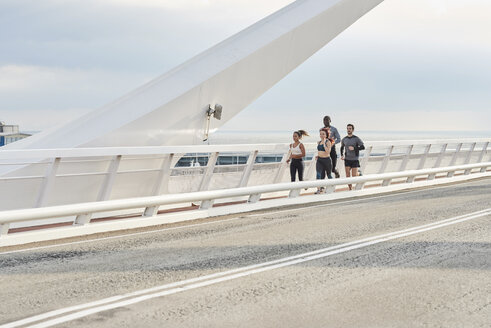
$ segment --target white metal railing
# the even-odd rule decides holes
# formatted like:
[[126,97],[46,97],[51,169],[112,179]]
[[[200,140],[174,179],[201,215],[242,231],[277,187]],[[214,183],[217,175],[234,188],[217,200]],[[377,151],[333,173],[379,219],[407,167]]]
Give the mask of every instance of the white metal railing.
[[[490,176],[491,161],[485,163],[461,165],[448,167],[377,174],[349,178],[283,183],[229,189],[147,197],[65,205],[33,209],[13,210],[0,212],[0,238],[7,236],[10,224],[20,222],[74,216],[73,224],[78,226],[97,225],[101,223],[91,223],[91,219],[95,213],[133,209],[137,212],[141,210],[140,215],[144,217],[152,217],[156,216],[159,206],[193,202],[202,202],[198,211],[210,210],[215,202],[220,199],[224,199],[232,197],[247,196],[248,200],[238,211],[246,212],[250,206],[259,202],[262,195],[282,191],[288,191],[287,200],[298,198],[304,188],[326,187],[327,194],[334,192],[336,186],[351,184],[356,185],[355,190],[362,190],[368,182],[382,182],[381,188],[389,188],[391,181],[402,179],[404,184],[415,184],[415,178],[420,177],[430,184],[435,182],[434,178],[440,174],[445,182],[450,182],[456,179],[455,172],[459,172],[467,178]],[[321,197],[317,201],[324,199],[326,195],[309,195],[308,197]],[[118,224],[118,230],[125,228]],[[264,203],[271,202],[271,200],[264,200]],[[348,191],[343,194],[350,194]]]
[[[192,192],[233,188],[277,183],[289,181],[289,174],[286,161],[289,149],[288,144],[260,144],[255,145],[177,146],[170,147],[88,148],[33,150],[0,150],[0,210],[32,208],[75,203]],[[491,153],[488,149],[491,139],[455,139],[453,140],[431,140],[376,142],[367,142],[365,151],[361,153],[361,171],[365,174],[379,174],[416,169],[435,168],[454,165],[485,162],[491,159]],[[175,167],[178,161],[187,157],[202,158],[207,164],[197,167]],[[244,164],[216,165],[216,159],[225,156],[239,156],[245,157]],[[315,180],[315,161],[306,160],[305,180]],[[258,160],[273,154],[283,159],[279,162],[262,163]],[[316,143],[307,143],[306,148],[309,157],[314,156]],[[339,172],[343,174],[342,161],[338,161]]]

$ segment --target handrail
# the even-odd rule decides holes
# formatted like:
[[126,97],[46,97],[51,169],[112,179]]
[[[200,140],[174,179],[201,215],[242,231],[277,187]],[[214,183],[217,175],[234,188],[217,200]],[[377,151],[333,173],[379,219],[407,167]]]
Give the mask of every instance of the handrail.
[[[0,199],[0,210],[31,208],[113,199],[122,199],[163,194],[232,188],[289,181],[288,170],[289,144],[216,145],[149,147],[125,147],[31,150],[0,150],[0,193],[6,196]],[[360,153],[360,168],[364,174],[381,173],[414,169],[434,168],[458,164],[462,165],[489,161],[491,138],[471,139],[394,141],[383,141],[365,142],[366,150]],[[304,180],[315,179],[315,160],[311,155],[316,152],[316,143],[306,143],[306,168]],[[202,164],[198,167],[187,167],[195,156]],[[241,158],[242,164],[237,160],[230,162],[236,156]],[[80,201],[75,195],[83,192]],[[342,168],[337,168],[343,176]]]
[[[260,151],[275,151],[282,152],[288,149],[290,143],[270,143],[268,144],[241,144],[219,145],[199,145],[177,146],[165,146],[159,147],[155,146],[137,147],[108,147],[86,148],[69,148],[47,149],[26,149],[4,150],[0,149],[0,160],[43,158],[68,157],[104,157],[120,155],[124,156],[139,155],[151,155],[174,154],[223,152],[249,152],[257,150]],[[489,142],[491,138],[464,138],[462,139],[440,139],[418,140],[377,141],[369,141],[365,144],[375,147],[391,146],[420,145],[433,144],[474,143]],[[312,147],[316,145],[315,143],[304,143],[308,147]]]
[[480,168],[482,172],[491,166],[491,162],[471,164],[439,168],[377,174],[348,178],[308,181],[272,184],[257,186],[177,194],[146,197],[74,204],[32,209],[12,210],[0,212],[0,225],[19,222],[78,215],[86,215],[98,212],[113,211],[141,208],[150,208],[158,206],[183,203],[205,201],[234,197],[255,195],[274,192],[298,190],[306,188],[324,187],[351,184],[364,184],[368,182],[384,180],[391,180],[401,178],[408,178],[425,175],[432,176],[442,173],[446,173],[458,171],[465,171],[465,174],[470,174],[471,170]]
[[119,155],[127,156],[136,155],[152,155],[171,154],[198,153],[223,152],[243,151],[251,151],[255,150],[266,151],[283,151],[287,148],[289,144],[278,144],[273,143],[267,144],[210,145],[180,146],[168,146],[156,147],[152,146],[140,147],[108,147],[86,148],[71,148],[49,149],[33,149],[11,150],[0,150],[0,159],[11,159],[14,157],[19,159],[34,158],[71,157],[105,157]]

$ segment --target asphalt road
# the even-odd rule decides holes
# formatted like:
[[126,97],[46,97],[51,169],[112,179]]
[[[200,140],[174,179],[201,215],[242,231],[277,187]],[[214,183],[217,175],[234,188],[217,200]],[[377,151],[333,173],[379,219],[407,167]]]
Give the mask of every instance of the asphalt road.
[[239,216],[222,217],[123,236],[117,236],[11,252],[0,249],[0,327],[328,327],[489,327],[491,317],[491,178],[480,181],[378,197],[305,207],[271,210]]

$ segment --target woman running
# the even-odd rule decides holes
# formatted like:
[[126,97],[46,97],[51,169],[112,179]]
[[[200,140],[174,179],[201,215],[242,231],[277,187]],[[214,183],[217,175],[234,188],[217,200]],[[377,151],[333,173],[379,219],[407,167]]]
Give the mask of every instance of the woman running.
[[298,170],[298,175],[299,181],[303,181],[303,172],[304,170],[303,157],[305,157],[305,149],[304,145],[300,141],[304,135],[309,136],[307,132],[303,130],[293,131],[293,142],[290,146],[290,156],[286,163],[290,163],[290,167],[291,181],[294,182],[296,177],[296,173]]
[[[318,153],[316,167],[317,175],[317,179],[323,179],[327,176],[329,179],[333,179],[331,174],[332,170],[332,164],[330,156],[331,147],[333,142],[329,139],[329,130],[326,128],[320,128],[319,133],[321,139],[318,143],[317,147]],[[318,188],[316,194],[324,192],[324,188]]]

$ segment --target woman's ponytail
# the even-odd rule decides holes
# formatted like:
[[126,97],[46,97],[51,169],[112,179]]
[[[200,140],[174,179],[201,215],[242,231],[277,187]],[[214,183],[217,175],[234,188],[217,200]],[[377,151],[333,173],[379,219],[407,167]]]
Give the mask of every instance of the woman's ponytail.
[[300,139],[304,136],[308,136],[310,135],[306,132],[308,131],[303,130],[299,130],[294,132],[299,136],[299,140]]

